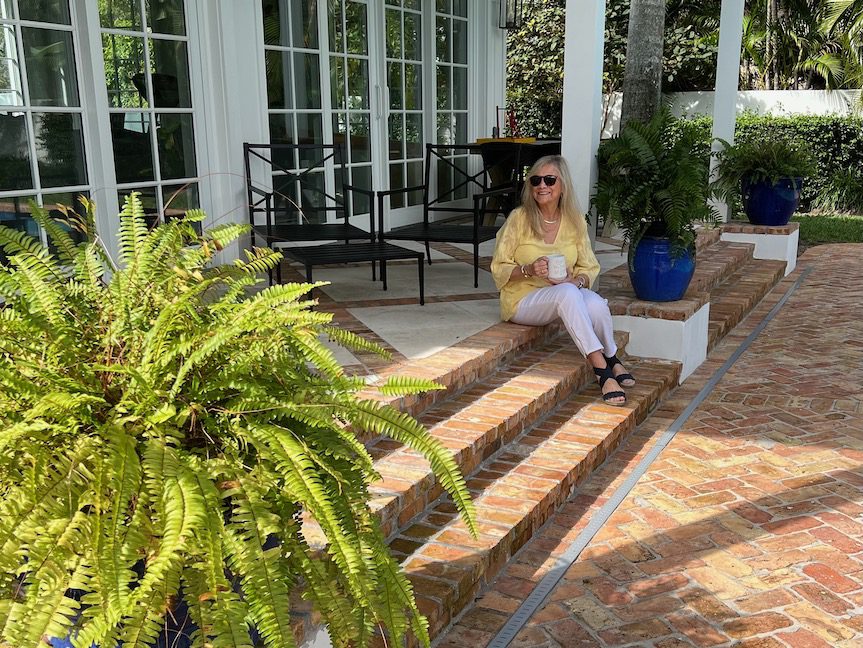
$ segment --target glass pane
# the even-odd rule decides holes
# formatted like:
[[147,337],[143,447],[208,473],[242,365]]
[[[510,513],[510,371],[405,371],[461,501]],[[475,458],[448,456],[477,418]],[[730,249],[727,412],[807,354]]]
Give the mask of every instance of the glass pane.
[[451,29],[451,19],[438,16],[436,24],[436,53],[437,61],[442,62],[450,62],[450,45],[449,45]]
[[404,135],[403,131],[404,125],[403,115],[396,113],[389,116],[388,130],[389,134],[388,143],[388,156],[390,160],[396,160],[404,158]]
[[0,106],[19,105],[24,105],[24,101],[14,28],[10,25],[0,25]]
[[343,8],[341,0],[337,0],[334,2],[328,2],[328,26],[329,48],[331,52],[344,52],[344,25]]
[[454,159],[453,161],[458,171],[454,171],[455,182],[456,186],[454,198],[460,199],[467,198],[469,187],[467,181],[468,175],[467,171],[468,167],[468,161],[466,156],[461,156]]
[[110,115],[112,142],[117,181],[121,183],[129,183],[155,180],[152,150],[150,138],[150,119],[148,113],[138,112],[116,113]]
[[293,119],[291,114],[279,113],[269,115],[269,121],[270,143],[275,144],[291,144],[295,143],[293,124]]
[[451,108],[451,95],[452,85],[450,81],[451,70],[450,66],[437,66],[437,100],[436,105],[439,110],[447,110]]
[[148,95],[144,73],[144,42],[142,37],[102,34],[102,44],[108,100],[111,107],[138,108],[149,107],[146,99]]
[[71,32],[28,27],[21,27],[30,101],[32,106],[47,106],[70,107],[79,105],[78,91]]
[[187,210],[200,208],[198,189],[197,183],[190,183],[179,185],[167,185],[162,188],[162,201],[164,212],[166,219],[175,218],[184,215]]
[[[407,162],[407,181],[406,186],[420,186],[424,184],[423,161]],[[420,190],[408,193],[408,205],[417,205],[423,203],[423,192]]]
[[406,8],[417,10],[421,10],[421,0],[404,0],[403,5]]
[[80,114],[57,113],[33,113],[33,120],[36,154],[42,187],[76,186],[87,183],[82,124]]
[[316,109],[321,108],[321,99],[319,61],[319,56],[316,54],[294,53],[295,75],[295,94],[297,101],[297,108]]
[[451,13],[451,0],[436,0],[436,11],[443,13]]
[[324,174],[319,172],[313,172],[304,176],[301,183],[295,183],[300,193],[299,205],[301,209],[301,217],[303,222],[316,223],[326,222],[327,218],[325,186]]
[[464,113],[457,113],[455,116],[455,143],[467,143],[467,115]]
[[[396,189],[404,187],[404,165],[401,163],[389,164],[389,185],[390,189]],[[404,206],[404,194],[399,193],[390,195],[390,208],[397,209]]]
[[0,19],[13,19],[13,0],[0,0]]
[[187,46],[185,42],[170,40],[150,39],[150,51],[154,106],[158,107],[179,108],[187,108],[192,107],[187,50]]
[[[318,114],[297,114],[297,136],[299,144],[315,144],[319,145],[323,143],[322,126],[322,115]],[[305,166],[316,161],[320,158],[320,149],[308,151],[300,151],[300,162],[301,166]]]
[[467,47],[468,25],[467,21],[457,20],[453,20],[452,46],[453,62],[461,64],[467,64]]
[[423,108],[422,101],[422,66],[419,64],[405,64],[405,91],[406,95],[405,102],[405,108],[409,110],[420,110]]
[[368,54],[368,34],[366,23],[366,5],[355,2],[348,2],[345,10],[346,20],[347,44],[347,52],[353,54]]
[[351,129],[350,136],[350,159],[352,163],[359,162],[369,162],[371,159],[370,136],[370,119],[368,114],[353,114],[350,118]]
[[290,52],[270,51],[265,51],[265,60],[268,102],[268,107],[272,109],[289,109],[293,107],[291,88],[291,70],[290,66],[291,56]]
[[34,21],[67,25],[71,24],[70,19],[69,4],[68,0],[19,0],[19,15],[20,19]]
[[348,95],[347,100],[349,109],[358,110],[369,110],[369,84],[368,61],[359,59],[348,59],[348,85],[347,89]]
[[[297,213],[297,209],[296,182],[289,177],[283,174],[273,174],[272,179],[272,187],[274,198],[273,207],[275,211],[274,218],[274,222],[281,224],[294,224],[298,222]],[[261,223],[266,222],[262,218]],[[264,229],[260,232],[265,234]]]
[[406,126],[407,158],[423,158],[423,130],[422,123],[423,117],[421,113],[411,114],[406,115]]
[[331,92],[331,107],[335,109],[346,109],[345,69],[345,63],[342,57],[332,56],[330,60]]
[[452,200],[453,177],[453,171],[447,161],[443,160],[437,160],[437,175],[438,197],[442,202],[446,202]]
[[[372,174],[370,166],[351,167],[352,185],[369,190],[372,190]],[[369,201],[369,197],[365,194],[358,192],[350,192],[353,198],[352,205],[352,214],[356,215],[361,214],[368,214],[370,209]]]
[[454,143],[454,121],[450,113],[442,113],[437,115],[437,143],[442,144],[450,144]]
[[453,67],[452,71],[453,77],[452,97],[453,103],[454,110],[467,110],[468,106],[468,99],[467,68],[457,67]]
[[262,0],[262,15],[264,42],[267,45],[289,46],[289,42],[287,36],[289,32],[288,12],[283,10],[284,0]]
[[[0,197],[0,224],[27,233],[31,236],[37,238],[39,237],[39,229],[37,223],[32,219],[31,212],[30,201],[36,198],[33,196],[16,196],[12,197]],[[0,249],[0,263],[4,264],[7,263],[7,258],[2,249]]]
[[156,119],[161,178],[166,179],[191,178],[197,175],[193,121],[192,114],[157,114]]
[[422,60],[421,41],[421,35],[422,31],[421,22],[421,15],[417,14],[405,13],[404,18],[404,58],[410,60]]
[[332,126],[334,143],[346,148],[347,146],[347,134],[348,130],[347,125],[347,117],[346,113],[338,113],[332,115]]
[[121,209],[124,205],[126,199],[131,193],[136,192],[140,194],[139,196],[144,210],[145,219],[149,227],[153,227],[158,221],[158,215],[159,211],[157,197],[157,191],[155,187],[144,187],[146,188],[125,189],[118,192],[118,198]]
[[404,103],[402,93],[402,74],[403,64],[396,62],[391,62],[387,64],[387,82],[389,98],[389,105],[390,109],[398,110],[404,108]]
[[84,230],[86,223],[86,218],[84,210],[79,201],[79,196],[89,197],[89,192],[66,192],[54,194],[43,194],[43,206],[51,218],[58,222],[70,235],[76,243],[82,242],[86,237]]
[[467,18],[467,0],[452,0],[453,8],[452,13],[457,16],[463,17]]
[[26,127],[26,120],[23,113],[7,112],[0,112],[0,191],[34,188],[31,170],[31,160]]
[[99,0],[100,26],[106,28],[126,29],[140,31],[141,29],[141,17],[139,0]]
[[185,35],[186,32],[183,0],[146,0],[146,10],[148,25],[152,33],[157,33],[179,35]]
[[291,13],[293,25],[293,39],[292,43],[294,47],[300,47],[308,49],[318,49],[317,22],[317,0],[291,0]]
[[398,10],[386,9],[386,54],[388,58],[401,58],[402,53],[401,48],[402,37],[401,28],[401,14]]

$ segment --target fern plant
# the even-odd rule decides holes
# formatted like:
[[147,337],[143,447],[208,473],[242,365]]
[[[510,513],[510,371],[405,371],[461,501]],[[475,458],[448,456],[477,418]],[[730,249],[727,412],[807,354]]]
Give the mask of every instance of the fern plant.
[[625,125],[618,136],[602,142],[598,150],[598,179],[592,204],[600,216],[616,224],[620,229],[629,248],[629,263],[631,269],[636,245],[648,231],[669,238],[673,251],[678,254],[691,247],[696,239],[695,225],[701,223],[712,225],[718,221],[718,210],[707,202],[711,195],[708,180],[708,160],[696,154],[700,147],[694,129],[674,129],[673,117],[667,109],[662,109],[647,123],[632,121]]
[[742,184],[768,183],[775,185],[781,178],[805,178],[815,173],[816,169],[814,157],[808,146],[800,140],[786,138],[779,135],[773,134],[768,136],[749,139],[732,144],[720,139],[721,149],[717,154],[717,178],[715,184],[715,191],[724,198],[739,196]]
[[[392,557],[370,508],[369,484],[377,478],[371,458],[355,435],[361,430],[387,435],[424,454],[473,531],[472,503],[454,459],[416,420],[376,400],[361,398],[362,378],[347,377],[319,336],[326,335],[350,347],[376,351],[375,345],[331,325],[331,314],[310,309],[309,284],[276,285],[255,292],[256,277],[274,267],[281,255],[258,249],[232,264],[212,266],[215,253],[247,230],[233,223],[196,234],[200,211],[148,230],[137,194],[132,195],[120,215],[120,255],[115,266],[93,232],[93,205],[84,201],[86,240],[76,245],[67,230],[34,206],[34,216],[53,242],[53,252],[24,233],[0,226],[0,241],[10,260],[0,273],[0,421],[0,639],[18,648],[43,645],[47,637],[69,637],[76,648],[153,645],[180,600],[194,623],[193,646],[292,646],[291,593],[297,589],[320,610],[336,646],[366,646],[380,626],[395,646],[411,633],[428,645],[427,624],[417,608],[409,582]],[[413,393],[438,388],[429,381],[400,378],[381,385],[386,394]],[[311,546],[304,530],[316,523],[326,539],[325,547]]]

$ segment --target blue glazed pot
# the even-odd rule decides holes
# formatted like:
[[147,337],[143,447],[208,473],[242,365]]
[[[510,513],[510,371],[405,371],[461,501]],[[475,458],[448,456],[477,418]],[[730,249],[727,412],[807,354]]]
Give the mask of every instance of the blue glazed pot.
[[751,183],[745,178],[741,185],[744,210],[750,222],[755,225],[776,226],[786,225],[797,208],[799,204],[802,187],[802,178],[781,178],[774,186],[768,181]]
[[633,265],[629,270],[630,279],[636,295],[639,299],[659,302],[680,300],[686,292],[695,270],[695,252],[694,248],[675,258],[671,253],[671,245],[669,239],[663,237],[643,236],[635,250]]

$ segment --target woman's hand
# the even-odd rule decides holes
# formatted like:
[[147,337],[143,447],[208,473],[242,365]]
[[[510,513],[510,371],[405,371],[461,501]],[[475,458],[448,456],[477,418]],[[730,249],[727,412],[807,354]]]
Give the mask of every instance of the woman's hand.
[[552,284],[556,285],[568,282],[572,282],[573,278],[569,270],[564,278],[555,278],[547,277],[547,281]]
[[531,264],[527,264],[528,269],[528,273],[532,276],[544,279],[548,279],[548,257],[542,256],[534,260]]

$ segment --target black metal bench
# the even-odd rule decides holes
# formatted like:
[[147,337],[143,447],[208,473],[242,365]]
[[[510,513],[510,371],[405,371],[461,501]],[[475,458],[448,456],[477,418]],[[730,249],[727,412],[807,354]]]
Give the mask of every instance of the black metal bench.
[[[287,257],[304,265],[308,282],[312,280],[312,267],[321,265],[372,262],[372,281],[376,280],[376,264],[380,261],[383,289],[387,290],[386,275],[386,261],[416,259],[418,264],[420,304],[424,304],[424,284],[423,253],[387,243],[379,239],[376,229],[374,191],[342,183],[340,191],[327,191],[327,167],[332,166],[335,178],[347,178],[342,148],[337,144],[246,144],[244,148],[250,223],[252,227],[252,244],[260,236],[268,247],[277,248]],[[355,193],[367,198],[369,213],[369,231],[351,223],[352,204]],[[252,162],[265,162],[273,187],[263,188],[254,182]],[[280,265],[276,270],[276,281],[282,282]],[[320,241],[317,245],[295,245],[299,243]],[[261,225],[257,218],[264,215],[265,222]]]

